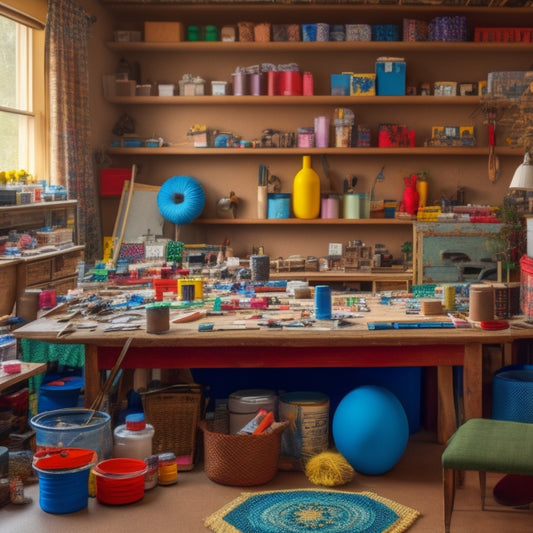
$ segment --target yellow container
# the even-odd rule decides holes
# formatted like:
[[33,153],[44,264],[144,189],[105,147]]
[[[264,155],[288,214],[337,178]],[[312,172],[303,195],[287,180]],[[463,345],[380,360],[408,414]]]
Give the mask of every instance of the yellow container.
[[293,206],[293,211],[296,218],[307,219],[318,218],[320,211],[320,179],[318,175],[311,167],[311,156],[303,156],[303,164],[302,168],[296,175],[293,182],[293,192],[292,196]]

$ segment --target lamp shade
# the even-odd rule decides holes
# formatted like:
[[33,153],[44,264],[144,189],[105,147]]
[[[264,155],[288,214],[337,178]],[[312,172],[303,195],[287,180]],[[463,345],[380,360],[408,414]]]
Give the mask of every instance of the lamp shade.
[[509,187],[515,189],[529,190],[533,190],[533,166],[530,160],[529,150],[527,150],[525,154],[523,163],[518,166],[513,176],[511,183]]

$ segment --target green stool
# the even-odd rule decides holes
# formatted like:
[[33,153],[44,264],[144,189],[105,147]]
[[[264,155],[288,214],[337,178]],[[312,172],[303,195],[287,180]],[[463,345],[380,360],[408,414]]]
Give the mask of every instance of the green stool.
[[481,508],[484,510],[486,481],[486,472],[495,472],[507,474],[533,475],[533,424],[527,423],[478,418],[469,420],[457,429],[448,442],[442,456],[443,476],[445,532],[449,533],[454,503],[456,479],[457,472],[470,470],[478,471],[481,494]]

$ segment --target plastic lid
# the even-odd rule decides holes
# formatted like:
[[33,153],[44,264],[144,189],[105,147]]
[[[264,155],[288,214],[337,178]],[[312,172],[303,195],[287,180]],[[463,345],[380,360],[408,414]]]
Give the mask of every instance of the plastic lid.
[[126,429],[133,431],[139,431],[145,429],[146,425],[144,414],[140,413],[135,413],[126,416]]

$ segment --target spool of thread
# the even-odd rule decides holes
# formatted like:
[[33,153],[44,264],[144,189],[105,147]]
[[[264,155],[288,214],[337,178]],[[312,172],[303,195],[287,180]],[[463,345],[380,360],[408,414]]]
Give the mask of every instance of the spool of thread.
[[455,310],[455,302],[456,288],[454,285],[444,286],[444,301],[443,303],[445,310],[450,311]]
[[169,452],[158,455],[158,483],[161,485],[169,485],[177,483],[178,479],[177,461],[174,453]]
[[269,280],[270,264],[270,259],[268,255],[251,255],[250,258],[250,266],[252,281],[264,282]]
[[324,116],[315,117],[314,123],[315,135],[315,141],[316,147],[325,148],[329,146],[329,121],[328,117]]
[[315,316],[317,320],[328,320],[332,318],[332,313],[331,292],[330,287],[326,285],[319,285],[315,287]]
[[343,199],[343,214],[345,219],[359,219],[361,216],[361,202],[359,194],[353,193],[345,193]]
[[169,315],[169,304],[166,302],[162,302],[149,305],[146,308],[146,332],[155,334],[167,332],[170,328]]
[[470,320],[478,322],[493,320],[494,315],[493,306],[493,289],[491,285],[477,284],[470,285],[469,308],[469,316]]

